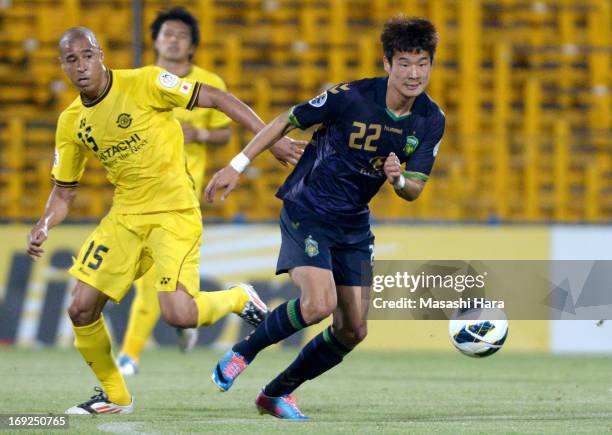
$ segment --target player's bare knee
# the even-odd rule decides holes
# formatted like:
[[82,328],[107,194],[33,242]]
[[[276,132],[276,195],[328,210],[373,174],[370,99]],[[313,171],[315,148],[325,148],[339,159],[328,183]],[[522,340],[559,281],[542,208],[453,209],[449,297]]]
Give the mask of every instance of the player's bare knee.
[[184,328],[194,327],[197,321],[193,319],[187,305],[179,303],[181,301],[177,299],[169,299],[163,301],[160,308],[163,317],[166,322],[173,327]]
[[329,293],[320,293],[315,295],[311,294],[300,299],[300,305],[302,316],[307,324],[315,324],[329,317],[334,311],[337,305],[337,300],[334,293],[331,293],[334,297],[329,296]]
[[333,313],[337,305],[337,298],[335,286],[331,272],[326,270],[324,271],[313,268],[304,268],[293,269],[291,276],[295,283],[299,286],[301,294],[300,301],[300,305],[302,316],[307,324],[315,324],[328,317]]
[[85,326],[90,324],[96,321],[99,316],[96,312],[95,307],[87,307],[82,304],[77,302],[75,299],[68,308],[68,314],[74,326]]
[[170,326],[177,327],[184,327],[182,326],[183,320],[182,318],[177,312],[173,311],[168,311],[166,310],[161,312],[164,319]]
[[197,325],[197,308],[191,296],[180,289],[174,292],[159,292],[160,311],[164,319],[169,325],[180,328],[189,328]]
[[185,310],[182,310],[175,307],[167,307],[162,309],[162,315],[165,321],[171,326],[179,328],[186,328],[194,326],[186,314]]
[[365,339],[367,335],[367,324],[365,323],[359,326],[351,327],[349,326],[341,328],[335,329],[334,327],[334,335],[341,343],[350,348],[355,347]]
[[303,318],[308,325],[316,324],[329,317],[334,310],[325,310],[320,308],[316,308],[311,311],[302,311]]
[[355,330],[354,339],[355,337],[355,345],[364,341],[367,336],[368,332],[367,324],[364,324]]

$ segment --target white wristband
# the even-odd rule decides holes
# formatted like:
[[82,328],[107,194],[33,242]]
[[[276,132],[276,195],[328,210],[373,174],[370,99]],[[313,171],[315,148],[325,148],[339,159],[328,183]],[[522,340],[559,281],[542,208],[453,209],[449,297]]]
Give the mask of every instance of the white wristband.
[[242,173],[250,163],[250,159],[243,153],[241,152],[233,158],[230,162],[230,166],[234,169],[239,173]]
[[397,190],[402,190],[404,187],[406,183],[406,180],[404,176],[402,175],[401,174],[397,181],[393,184],[394,189]]

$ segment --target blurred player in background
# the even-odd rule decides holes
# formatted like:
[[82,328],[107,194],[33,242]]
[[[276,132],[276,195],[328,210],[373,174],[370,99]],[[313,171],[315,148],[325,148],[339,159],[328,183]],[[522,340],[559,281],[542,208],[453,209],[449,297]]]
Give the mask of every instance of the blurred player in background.
[[[200,33],[197,19],[186,10],[179,6],[159,13],[150,28],[152,41],[156,52],[156,65],[182,78],[186,78],[224,90],[226,86],[222,79],[215,74],[193,64],[193,57],[200,41]],[[197,199],[201,198],[206,166],[206,145],[225,145],[230,138],[229,117],[222,112],[209,108],[195,108],[191,111],[183,108],[174,108],[174,114],[181,124],[185,145],[185,153],[188,170],[194,182]],[[124,339],[122,349],[117,362],[123,375],[128,376],[137,373],[140,356],[143,348],[149,339],[160,316],[160,310],[155,287],[155,272],[151,270],[135,283],[136,290]],[[198,329],[194,328],[178,329],[179,347],[182,351],[190,351],[198,341]]]
[[431,171],[444,130],[445,115],[424,91],[429,81],[438,37],[433,24],[425,19],[398,17],[386,22],[381,36],[387,77],[372,78],[339,85],[279,116],[261,131],[228,166],[216,173],[206,189],[206,200],[212,201],[217,190],[225,188],[222,200],[236,187],[240,174],[253,159],[293,128],[304,129],[320,123],[299,163],[276,194],[283,202],[280,220],[282,240],[276,274],[288,272],[301,292],[301,297],[281,304],[246,338],[225,354],[213,371],[212,379],[221,391],[227,391],[239,375],[262,349],[332,315],[333,323],[303,348],[296,360],[265,387],[255,400],[258,410],[284,419],[307,419],[297,406],[292,392],[304,382],[315,378],[338,364],[366,335],[369,298],[369,275],[363,276],[362,265],[372,265],[374,237],[370,230],[368,203],[386,181],[393,186],[397,195],[408,201],[416,200],[422,191]]
[[[66,31],[58,42],[62,69],[81,93],[60,116],[57,127],[55,157],[52,172],[55,186],[50,194],[43,215],[29,233],[27,251],[34,260],[44,254],[42,245],[48,237],[48,231],[67,217],[89,154],[93,153],[106,168],[109,181],[116,186],[113,206],[84,244],[69,272],[78,279],[68,311],[75,337],[75,346],[102,385],[91,399],[66,410],[68,414],[129,413],[133,411],[134,401],[112,355],[111,342],[102,311],[108,299],[120,303],[134,281],[154,266],[156,288],[163,318],[171,325],[183,328],[210,325],[233,311],[253,325],[260,323],[268,309],[250,286],[240,285],[224,291],[199,292],[199,258],[202,226],[199,201],[196,197],[193,181],[186,169],[182,130],[173,113],[174,107],[219,109],[254,132],[261,130],[265,125],[250,108],[229,93],[188,78],[181,78],[156,66],[130,70],[110,70],[105,66],[103,53],[94,34],[88,28],[76,27]],[[297,148],[293,141],[283,137],[280,145],[290,150]]]

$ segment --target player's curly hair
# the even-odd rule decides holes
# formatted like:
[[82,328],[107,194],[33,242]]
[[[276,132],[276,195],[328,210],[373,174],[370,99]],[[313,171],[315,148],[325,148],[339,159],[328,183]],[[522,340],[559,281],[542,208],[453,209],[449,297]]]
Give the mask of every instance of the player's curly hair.
[[162,26],[166,21],[175,20],[181,21],[190,27],[192,44],[195,48],[199,45],[200,39],[200,33],[198,21],[191,13],[182,7],[175,7],[159,12],[156,18],[150,26],[152,41],[156,41]]
[[383,46],[384,55],[391,64],[394,52],[399,52],[426,51],[430,56],[432,62],[438,41],[438,35],[435,26],[427,19],[415,17],[407,17],[403,15],[399,15],[390,19],[385,22],[380,38]]

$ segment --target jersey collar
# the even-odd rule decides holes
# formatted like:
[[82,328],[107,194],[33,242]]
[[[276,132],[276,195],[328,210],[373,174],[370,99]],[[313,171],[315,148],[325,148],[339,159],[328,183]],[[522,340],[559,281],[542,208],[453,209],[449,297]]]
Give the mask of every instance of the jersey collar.
[[112,86],[113,81],[113,77],[112,70],[108,69],[108,78],[107,83],[104,89],[100,95],[95,99],[85,103],[82,93],[80,96],[83,106],[88,107],[93,107],[104,99],[109,93]]

